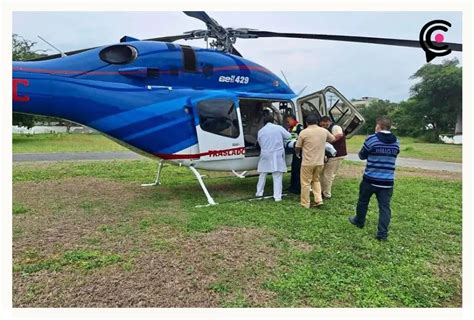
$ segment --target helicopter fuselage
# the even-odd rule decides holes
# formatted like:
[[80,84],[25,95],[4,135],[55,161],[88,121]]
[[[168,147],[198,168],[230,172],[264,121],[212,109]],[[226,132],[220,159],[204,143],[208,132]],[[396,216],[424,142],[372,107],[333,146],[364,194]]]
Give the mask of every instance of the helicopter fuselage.
[[213,50],[190,47],[161,42],[141,41],[132,41],[89,50],[78,54],[49,60],[13,63],[13,111],[63,118],[95,129],[135,151],[146,155],[188,164],[204,157],[231,159],[244,152],[244,145],[231,144],[231,148],[220,148],[201,150],[198,131],[201,123],[197,105],[203,101],[220,101],[224,103],[231,100],[238,111],[240,98],[279,101],[290,100],[296,95],[281,79],[264,67],[238,56]]

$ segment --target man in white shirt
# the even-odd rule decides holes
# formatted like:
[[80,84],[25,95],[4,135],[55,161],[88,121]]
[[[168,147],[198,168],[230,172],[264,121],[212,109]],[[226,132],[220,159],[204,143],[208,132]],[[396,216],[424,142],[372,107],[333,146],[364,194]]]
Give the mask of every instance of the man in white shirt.
[[264,117],[264,126],[258,132],[258,137],[257,139],[261,149],[260,157],[257,170],[260,174],[258,179],[256,196],[259,197],[263,196],[267,173],[272,173],[273,183],[273,196],[276,201],[281,201],[282,193],[282,185],[283,173],[287,171],[285,156],[284,141],[291,138],[291,134],[281,126],[273,124],[275,118],[270,114],[266,114]]

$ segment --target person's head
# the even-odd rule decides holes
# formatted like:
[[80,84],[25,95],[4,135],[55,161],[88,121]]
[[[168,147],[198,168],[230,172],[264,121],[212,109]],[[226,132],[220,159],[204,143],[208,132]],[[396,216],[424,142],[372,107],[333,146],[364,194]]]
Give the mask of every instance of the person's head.
[[268,112],[269,113],[264,113],[264,124],[270,123],[274,123],[274,119],[272,115]]
[[315,114],[311,114],[306,117],[306,122],[307,126],[318,124],[318,118]]
[[286,120],[287,122],[290,127],[294,127],[297,123],[297,120],[295,115],[289,114],[291,115],[287,115]]
[[387,116],[379,116],[378,118],[377,116],[376,123],[375,132],[378,132],[384,130],[390,130],[391,128],[392,123],[390,118]]
[[327,116],[324,116],[320,119],[319,124],[320,126],[325,128],[328,129],[332,123],[331,118]]

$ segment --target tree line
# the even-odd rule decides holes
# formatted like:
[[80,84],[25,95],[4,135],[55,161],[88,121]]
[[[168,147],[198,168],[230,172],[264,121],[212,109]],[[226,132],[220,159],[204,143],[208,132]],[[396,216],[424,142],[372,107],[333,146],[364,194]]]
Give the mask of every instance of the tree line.
[[425,64],[410,77],[417,81],[410,89],[410,97],[405,101],[396,103],[385,100],[373,101],[365,108],[360,111],[367,122],[361,132],[368,134],[373,133],[373,125],[377,116],[382,115],[387,115],[391,117],[393,124],[393,129],[398,135],[415,137],[425,141],[438,142],[440,134],[447,134],[462,133],[462,69],[458,60],[456,58],[449,60],[445,60],[440,64]]

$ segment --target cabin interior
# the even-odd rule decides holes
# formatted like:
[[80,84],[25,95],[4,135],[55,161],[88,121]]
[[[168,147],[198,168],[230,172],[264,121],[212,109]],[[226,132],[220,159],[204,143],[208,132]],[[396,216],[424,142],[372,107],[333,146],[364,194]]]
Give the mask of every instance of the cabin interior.
[[287,114],[295,114],[293,103],[290,101],[276,101],[268,100],[246,99],[241,99],[239,102],[239,106],[241,115],[245,146],[246,153],[245,154],[246,157],[254,157],[260,155],[260,149],[257,142],[257,135],[259,130],[264,126],[263,119],[265,114],[268,113],[272,115],[277,123],[287,128],[288,124],[284,122]]

